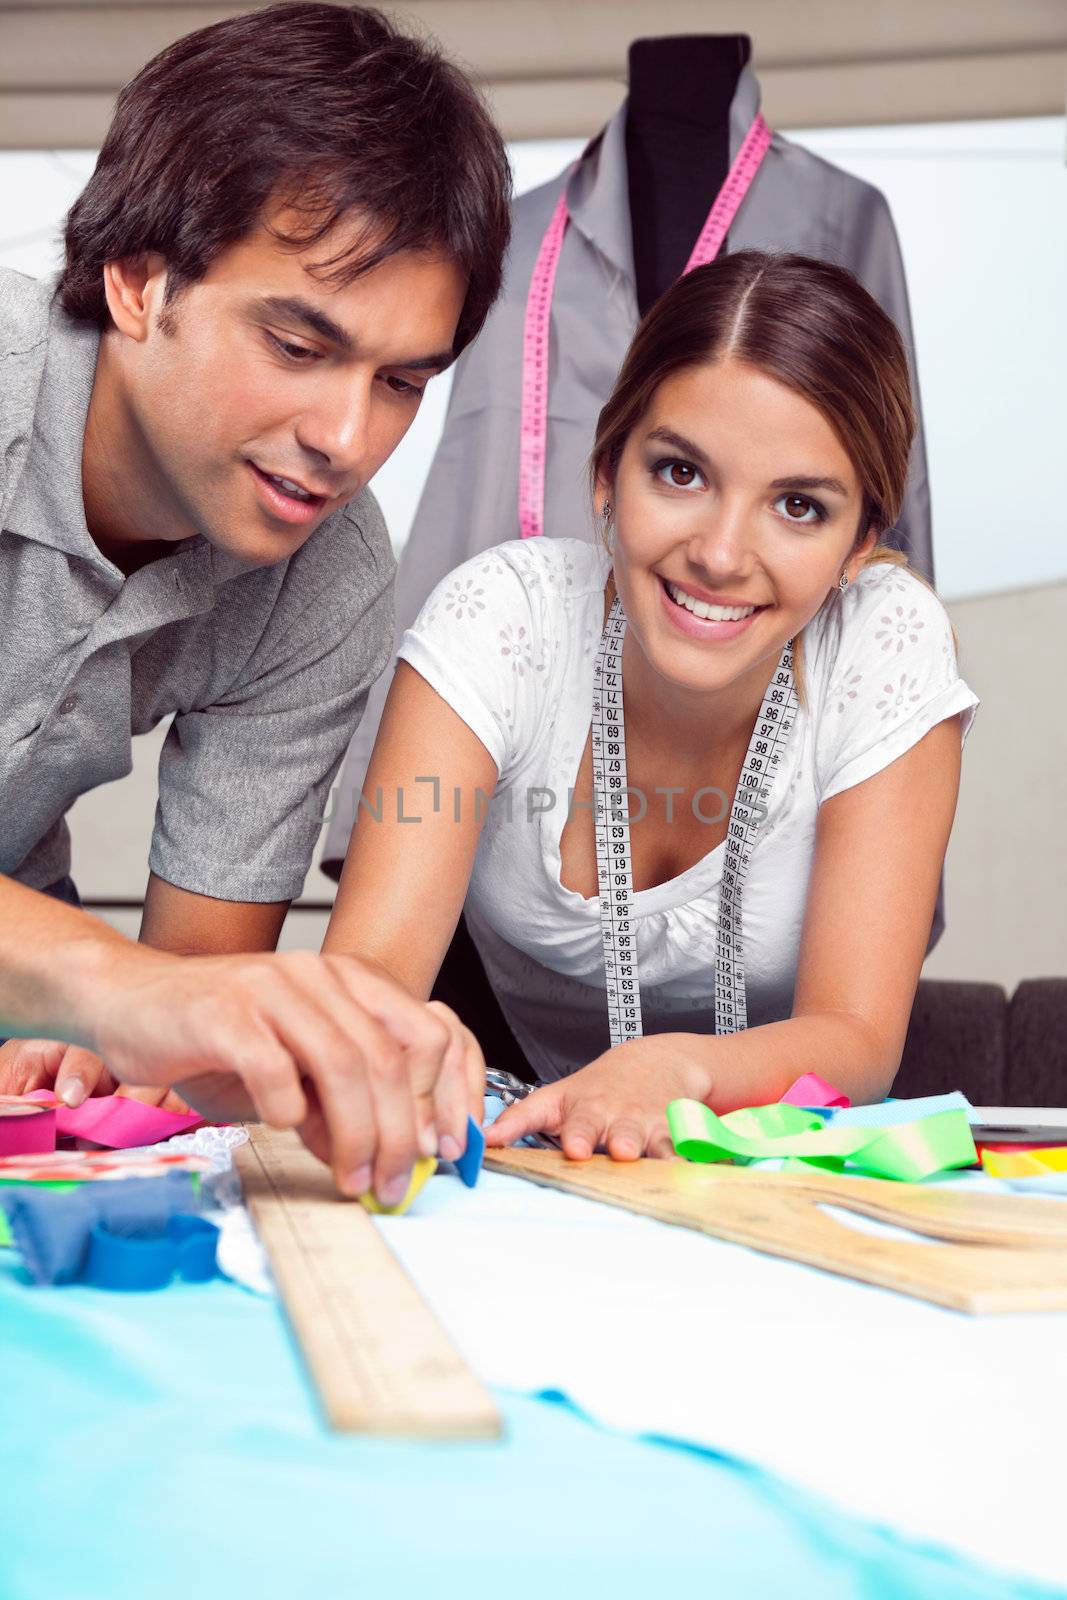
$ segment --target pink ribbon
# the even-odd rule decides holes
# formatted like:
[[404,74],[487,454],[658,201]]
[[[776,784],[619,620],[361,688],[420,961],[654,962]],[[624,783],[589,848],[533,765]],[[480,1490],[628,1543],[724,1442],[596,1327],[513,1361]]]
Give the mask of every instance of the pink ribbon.
[[54,1150],[56,1142],[56,1118],[53,1110],[29,1104],[17,1097],[0,1097],[0,1156],[19,1156],[40,1154]]
[[794,1081],[781,1097],[781,1103],[810,1108],[848,1108],[851,1104],[850,1098],[816,1074],[812,1073],[805,1073]]
[[0,1156],[54,1151],[57,1138],[73,1137],[115,1150],[154,1144],[202,1125],[203,1119],[198,1113],[175,1113],[117,1094],[89,1098],[76,1108],[65,1107],[52,1090],[41,1089],[20,1097],[5,1097],[7,1108],[16,1114],[3,1115],[4,1103],[0,1100]]

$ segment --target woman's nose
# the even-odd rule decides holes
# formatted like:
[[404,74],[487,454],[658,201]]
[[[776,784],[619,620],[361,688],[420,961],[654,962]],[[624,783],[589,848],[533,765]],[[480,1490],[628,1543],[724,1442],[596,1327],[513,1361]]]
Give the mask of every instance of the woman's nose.
[[752,560],[752,533],[749,514],[742,506],[722,502],[710,508],[693,530],[686,546],[690,560],[710,573],[738,573],[747,569]]

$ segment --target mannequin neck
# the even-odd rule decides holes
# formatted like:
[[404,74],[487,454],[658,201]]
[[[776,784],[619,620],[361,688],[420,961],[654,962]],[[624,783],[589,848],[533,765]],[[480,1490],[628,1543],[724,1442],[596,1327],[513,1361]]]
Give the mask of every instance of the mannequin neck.
[[635,40],[629,50],[629,119],[640,125],[648,116],[658,116],[674,122],[691,124],[695,129],[716,133],[728,119],[729,109],[741,72],[751,56],[751,43],[746,35],[698,35]]
[[741,72],[749,59],[751,43],[743,34],[637,40],[630,46],[626,136],[628,182],[638,307],[641,315],[681,274],[707,214],[726,176],[729,163],[729,111]]

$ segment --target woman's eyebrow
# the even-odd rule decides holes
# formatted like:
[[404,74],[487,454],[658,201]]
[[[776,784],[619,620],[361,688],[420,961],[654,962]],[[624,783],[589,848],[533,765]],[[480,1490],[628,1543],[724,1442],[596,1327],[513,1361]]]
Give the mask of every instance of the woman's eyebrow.
[[849,493],[841,482],[833,478],[802,476],[792,476],[774,479],[769,487],[773,489],[797,489],[803,491],[813,491],[820,490],[837,494],[846,499]]
[[646,442],[657,442],[666,444],[678,450],[698,463],[706,466],[710,465],[710,459],[694,441],[665,427],[657,427],[649,432]]

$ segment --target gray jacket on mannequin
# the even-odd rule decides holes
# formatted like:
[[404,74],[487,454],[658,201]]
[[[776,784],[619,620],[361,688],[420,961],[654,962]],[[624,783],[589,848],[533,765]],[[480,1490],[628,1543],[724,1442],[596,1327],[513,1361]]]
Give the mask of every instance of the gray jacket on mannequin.
[[[550,333],[545,528],[547,536],[595,537],[588,466],[598,413],[607,399],[638,322],[626,165],[625,103],[577,166],[515,201],[513,231],[502,294],[479,337],[457,362],[445,427],[398,571],[396,599],[397,641],[439,580],[468,557],[518,535],[519,422],[524,314],[531,273],[545,231],[567,180],[570,218],[557,270]],[[843,266],[856,276],[894,319],[908,347],[918,411],[914,353],[903,264],[889,207],[879,191],[777,134],[731,228],[725,247],[796,251]],[[371,693],[365,715],[350,747],[335,794],[322,862],[326,871],[339,874],[392,673],[388,670]],[[933,580],[930,509],[924,440],[920,420],[902,515],[887,540],[905,549],[913,566]],[[730,161],[734,159],[759,107],[759,85],[751,68],[742,70],[729,115]],[[940,892],[930,948],[944,928]]]

